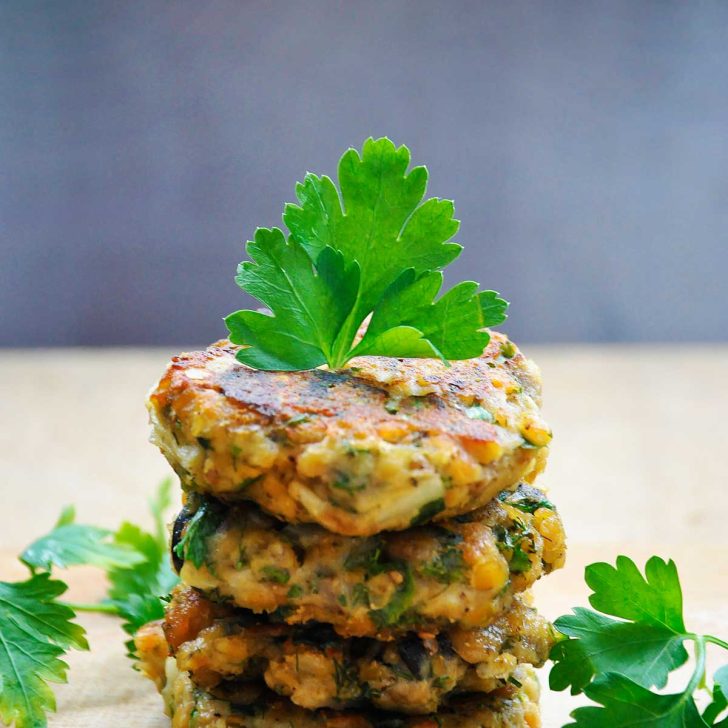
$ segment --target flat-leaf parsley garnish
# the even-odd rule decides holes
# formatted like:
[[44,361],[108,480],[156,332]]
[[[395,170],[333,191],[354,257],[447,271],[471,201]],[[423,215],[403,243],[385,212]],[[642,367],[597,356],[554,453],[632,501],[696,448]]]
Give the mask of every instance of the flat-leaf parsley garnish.
[[[550,656],[554,663],[549,677],[550,687],[555,690],[571,689],[572,694],[583,693],[598,705],[577,708],[572,714],[574,728],[613,728],[617,726],[639,726],[643,728],[689,728],[710,726],[728,728],[728,717],[720,718],[728,706],[725,696],[728,689],[728,666],[717,671],[713,679],[712,702],[701,714],[694,696],[698,688],[706,685],[706,645],[711,643],[728,649],[728,643],[711,635],[701,635],[688,631],[684,625],[681,587],[675,564],[654,556],[646,563],[644,576],[633,561],[624,556],[618,556],[615,566],[605,563],[592,564],[586,568],[585,579],[593,591],[589,599],[592,606],[601,613],[581,608],[574,609],[573,614],[558,618],[554,624],[566,638],[555,645]],[[695,659],[692,675],[683,691],[675,693],[656,693],[653,688],[664,688],[671,672],[686,663],[689,657],[684,643],[692,643]]]
[[[68,667],[61,657],[71,648],[88,650],[84,629],[74,621],[77,612],[97,612],[121,617],[123,629],[131,635],[146,622],[163,617],[165,597],[178,581],[169,563],[164,513],[170,506],[171,480],[165,480],[151,506],[155,522],[155,533],[149,533],[127,521],[115,532],[93,526],[77,524],[73,508],[66,508],[52,530],[25,549],[19,559],[31,572],[27,580],[16,582],[0,582],[0,723],[17,728],[44,728],[47,724],[47,712],[55,710],[55,698],[49,683],[65,683]],[[70,604],[59,599],[68,589],[64,582],[51,576],[51,569],[61,569],[82,564],[96,566],[104,570],[109,584],[107,599],[91,604]],[[132,642],[127,642],[128,656],[135,658]]]
[[[424,166],[409,169],[410,153],[406,146],[395,147],[388,138],[366,140],[361,153],[350,148],[339,161],[339,190],[330,178],[309,173],[296,189],[299,204],[286,205],[283,220],[290,232],[287,238],[280,229],[258,229],[246,249],[250,259],[239,266],[236,281],[241,288],[267,306],[271,313],[241,309],[225,318],[232,342],[243,346],[236,357],[253,368],[269,370],[303,370],[327,364],[332,369],[343,367],[354,356],[435,357],[445,361],[479,357],[490,339],[485,328],[504,322],[507,303],[493,291],[480,291],[477,282],[462,282],[437,299],[443,282],[442,269],[460,254],[462,247],[450,240],[459,227],[451,201],[432,198],[424,200],[428,174]],[[356,340],[357,331],[368,316],[372,316],[361,342]]]
[[33,570],[41,570],[50,571],[52,567],[62,568],[82,564],[96,565],[102,568],[129,567],[141,561],[139,554],[125,544],[113,541],[113,532],[94,526],[75,523],[75,509],[70,506],[63,510],[54,528],[47,534],[39,538],[24,550],[20,557],[21,561]]
[[68,648],[89,649],[83,628],[72,621],[75,616],[74,611],[56,600],[67,590],[63,582],[51,579],[49,573],[34,574],[25,581],[12,583],[0,582],[0,723],[18,728],[35,728],[46,725],[46,711],[55,709],[55,697],[47,682],[65,683],[68,666],[60,658]]

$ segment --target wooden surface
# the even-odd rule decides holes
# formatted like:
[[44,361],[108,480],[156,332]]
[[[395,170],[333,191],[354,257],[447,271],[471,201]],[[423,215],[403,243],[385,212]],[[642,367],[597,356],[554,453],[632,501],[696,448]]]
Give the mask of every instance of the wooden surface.
[[[676,559],[684,584],[687,621],[691,629],[728,633],[728,483],[725,460],[728,431],[728,347],[691,345],[680,347],[527,347],[526,352],[538,361],[544,372],[547,416],[555,431],[551,460],[543,479],[565,520],[571,546],[567,568],[538,583],[538,608],[551,619],[587,601],[582,578],[584,564],[625,553],[642,561],[653,553]],[[24,572],[13,557],[24,545],[51,526],[63,504],[74,503],[82,521],[113,527],[125,518],[149,524],[145,502],[169,467],[149,443],[143,399],[172,352],[159,350],[0,352],[0,461],[3,477],[0,493],[6,516],[0,537],[0,579],[21,578]],[[160,728],[169,724],[161,714],[161,702],[150,685],[128,667],[122,644],[124,638],[115,620],[95,615],[82,618],[89,631],[92,652],[70,654],[70,683],[57,689],[59,711],[49,722],[57,728],[115,727]],[[577,700],[543,689],[544,728],[563,726]],[[91,600],[104,591],[96,571],[80,569],[64,576],[72,585],[72,599]]]

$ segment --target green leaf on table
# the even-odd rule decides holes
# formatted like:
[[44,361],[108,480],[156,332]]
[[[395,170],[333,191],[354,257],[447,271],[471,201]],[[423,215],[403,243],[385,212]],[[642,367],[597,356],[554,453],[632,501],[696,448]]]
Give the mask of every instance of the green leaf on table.
[[0,718],[4,724],[18,728],[41,728],[47,725],[46,713],[55,709],[55,698],[48,682],[65,683],[68,665],[59,658],[70,648],[89,649],[83,628],[71,621],[75,615],[72,610],[56,601],[67,589],[63,582],[51,579],[48,573],[34,575],[26,581],[13,583],[0,582]]
[[54,567],[65,568],[75,565],[86,564],[107,568],[118,566],[129,566],[139,561],[139,556],[133,550],[122,544],[114,543],[112,531],[97,527],[75,523],[75,510],[68,506],[62,513],[54,528],[48,533],[35,541],[22,552],[20,559],[31,569],[49,571]]
[[[593,591],[589,599],[592,606],[604,614],[576,607],[573,614],[559,617],[554,626],[566,637],[553,647],[550,656],[554,663],[549,676],[550,687],[555,690],[571,689],[572,694],[583,693],[598,705],[577,708],[572,714],[574,728],[697,728],[705,726],[728,728],[728,716],[717,722],[728,708],[728,665],[715,673],[711,702],[701,716],[693,695],[705,683],[706,647],[712,644],[728,649],[728,643],[714,636],[696,634],[687,630],[684,623],[681,587],[675,563],[654,556],[647,561],[643,575],[631,559],[619,555],[614,566],[604,563],[592,564],[585,569],[585,579]],[[672,672],[686,663],[689,656],[684,646],[687,641],[693,643],[695,651],[693,672],[682,693],[665,694],[653,692],[649,688],[664,688]]]
[[[131,567],[110,569],[107,574],[109,582],[108,602],[114,605],[123,621],[122,627],[129,635],[133,635],[145,623],[164,617],[164,599],[179,581],[169,562],[166,544],[160,544],[152,535],[129,523],[123,523],[116,535],[116,541],[133,547],[143,560]],[[129,641],[127,645],[131,657],[133,657],[133,642]]]
[[[479,357],[490,339],[484,328],[504,321],[507,304],[492,291],[478,292],[477,283],[462,283],[435,301],[442,284],[441,270],[459,255],[462,247],[450,241],[460,225],[453,217],[453,203],[438,199],[424,200],[428,174],[423,166],[408,170],[411,155],[405,146],[396,148],[388,138],[366,140],[361,153],[350,148],[339,162],[339,191],[329,177],[310,174],[295,188],[299,203],[286,205],[283,219],[290,232],[287,240],[281,230],[259,229],[247,248],[251,261],[240,264],[236,281],[241,288],[265,304],[272,312],[238,311],[225,318],[232,342],[244,346],[237,354],[239,361],[255,368],[281,370],[309,369],[324,364],[339,369],[353,356],[364,353],[401,357],[438,357],[444,360]],[[370,314],[374,314],[364,341],[357,346],[355,340],[360,326]]]
[[720,715],[728,709],[728,664],[717,670],[714,676],[714,682],[712,694],[712,700],[703,713],[703,718],[708,724],[717,728],[728,728],[728,716],[719,722],[716,722]]
[[673,561],[666,562],[656,556],[649,559],[643,576],[634,562],[626,556],[617,556],[616,567],[606,563],[593,564],[586,568],[585,580],[594,592],[589,599],[591,605],[598,611],[625,619],[663,627],[677,634],[685,634],[685,629],[682,610],[682,593],[676,566]]
[[728,665],[725,665],[717,670],[714,675],[714,683],[722,692],[724,696],[728,699]]
[[567,728],[702,728],[708,725],[703,719],[698,711],[692,696],[684,693],[663,695],[654,693],[621,675],[613,673],[607,673],[596,678],[584,691],[587,696],[601,707],[593,706],[580,707],[572,712],[573,723],[568,724]]
[[[114,535],[114,543],[131,549],[140,558],[131,566],[110,568],[107,572],[109,584],[107,602],[115,606],[123,621],[122,628],[131,636],[143,625],[164,616],[164,599],[179,581],[170,563],[164,519],[164,515],[171,505],[171,480],[164,480],[149,506],[155,521],[155,533],[150,533],[133,524],[125,521]],[[130,657],[135,658],[133,640],[126,642]]]
[[551,657],[555,664],[550,676],[550,686],[557,691],[570,686],[573,694],[581,692],[595,675],[607,672],[618,672],[647,688],[654,686],[662,687],[666,684],[669,673],[687,661],[688,654],[683,645],[684,637],[662,627],[650,624],[617,621],[584,608],[574,608],[574,614],[561,617],[554,623],[559,632],[575,639],[560,641],[553,649]]

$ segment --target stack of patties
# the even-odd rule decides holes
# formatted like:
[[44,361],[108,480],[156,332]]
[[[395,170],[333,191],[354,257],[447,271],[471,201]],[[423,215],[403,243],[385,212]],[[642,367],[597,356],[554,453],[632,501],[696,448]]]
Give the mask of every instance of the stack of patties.
[[538,686],[532,669],[545,661],[553,641],[552,627],[532,608],[527,590],[537,579],[563,564],[565,549],[563,527],[551,501],[531,484],[544,465],[551,434],[540,415],[540,380],[537,368],[504,336],[494,333],[483,356],[446,365],[432,359],[357,358],[341,371],[270,372],[250,369],[235,360],[237,348],[223,341],[205,351],[176,356],[149,400],[154,439],[181,479],[185,504],[173,527],[172,552],[182,583],[172,595],[164,622],[147,625],[135,638],[143,671],[158,683],[174,726],[262,728],[324,726],[332,728],[538,726]]

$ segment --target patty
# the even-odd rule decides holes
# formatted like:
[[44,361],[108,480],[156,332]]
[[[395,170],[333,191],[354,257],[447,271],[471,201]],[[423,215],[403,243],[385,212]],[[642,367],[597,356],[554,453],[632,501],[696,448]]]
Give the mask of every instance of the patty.
[[[370,705],[378,709],[415,714],[433,713],[451,695],[464,692],[486,693],[504,687],[522,662],[541,667],[555,641],[552,626],[532,608],[518,599],[511,609],[488,627],[470,631],[454,629],[436,636],[410,633],[393,642],[381,642],[367,638],[341,639],[328,625],[314,624],[298,627],[260,622],[248,613],[237,612],[217,619],[173,650],[178,669],[189,673],[197,686],[210,690],[229,680],[263,681],[272,691],[307,709],[330,708],[341,709]],[[153,623],[139,632],[139,650],[148,654],[155,643],[149,632],[164,633],[165,624]],[[172,603],[166,633],[174,631],[176,605]],[[161,653],[168,642],[156,639]]]
[[224,341],[202,351],[175,356],[147,402],[153,427],[152,437],[179,476],[185,489],[210,494],[229,502],[251,500],[287,523],[318,523],[330,531],[349,536],[369,536],[384,530],[401,530],[423,521],[447,519],[484,505],[499,492],[525,479],[531,481],[544,466],[551,434],[540,413],[540,375],[535,365],[524,357],[505,336],[495,333],[481,358],[454,362],[448,367],[438,360],[359,357],[340,371],[275,372],[252,370],[234,359],[238,348]]
[[258,683],[230,683],[210,691],[204,690],[195,684],[187,672],[178,672],[173,663],[167,665],[167,672],[162,690],[166,711],[172,720],[172,728],[487,728],[540,728],[541,724],[538,710],[539,688],[535,674],[529,666],[519,666],[512,683],[488,695],[471,695],[456,699],[436,713],[425,716],[406,716],[363,709],[355,711],[306,710],[268,692]]
[[368,636],[386,639],[395,633],[416,629],[436,632],[444,626],[478,627],[489,623],[509,606],[513,595],[530,587],[541,576],[563,565],[565,554],[565,536],[560,517],[543,492],[523,483],[514,491],[505,491],[483,508],[468,514],[401,532],[387,532],[368,537],[349,537],[333,534],[314,524],[286,525],[249,503],[230,508],[205,498],[192,497],[174,525],[173,554],[183,581],[219,599],[229,599],[239,606],[260,613],[273,613],[278,620],[293,624],[315,621],[332,624],[342,636]]

